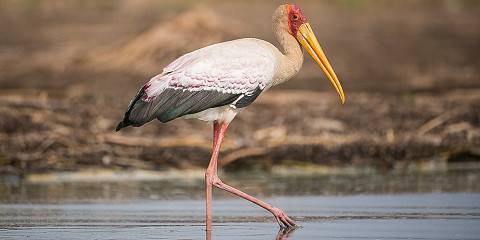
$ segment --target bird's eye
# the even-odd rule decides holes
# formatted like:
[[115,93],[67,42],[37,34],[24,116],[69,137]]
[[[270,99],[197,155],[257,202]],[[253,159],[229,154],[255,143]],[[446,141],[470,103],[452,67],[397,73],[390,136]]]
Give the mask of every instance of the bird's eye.
[[298,18],[299,18],[297,14],[293,14],[292,17],[293,22],[294,21],[298,20]]

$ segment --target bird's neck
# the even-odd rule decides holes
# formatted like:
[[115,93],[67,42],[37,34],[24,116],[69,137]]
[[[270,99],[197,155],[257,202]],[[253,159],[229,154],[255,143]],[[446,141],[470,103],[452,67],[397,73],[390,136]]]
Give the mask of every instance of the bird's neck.
[[297,73],[298,73],[303,63],[303,53],[298,41],[279,24],[274,24],[274,30],[277,40],[281,47],[281,55],[279,58],[279,65],[277,69],[275,85],[286,81],[293,77]]

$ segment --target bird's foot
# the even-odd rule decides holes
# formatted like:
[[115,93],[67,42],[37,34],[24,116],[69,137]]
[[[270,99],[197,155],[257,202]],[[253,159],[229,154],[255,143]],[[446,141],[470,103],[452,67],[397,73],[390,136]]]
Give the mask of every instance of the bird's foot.
[[289,217],[284,213],[284,211],[278,208],[273,208],[271,211],[272,213],[275,217],[280,227],[280,228],[284,229],[285,228],[298,228],[299,226]]

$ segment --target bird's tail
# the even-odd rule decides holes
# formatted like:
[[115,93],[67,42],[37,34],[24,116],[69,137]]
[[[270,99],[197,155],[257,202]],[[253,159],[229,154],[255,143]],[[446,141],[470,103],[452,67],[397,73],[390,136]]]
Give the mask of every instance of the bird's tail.
[[123,128],[130,126],[131,124],[124,120],[120,122],[117,126],[115,130],[116,132],[117,130],[117,132]]
[[146,86],[142,87],[134,98],[130,103],[127,111],[124,115],[124,117],[122,121],[117,125],[116,130],[117,132],[123,128],[130,126],[141,126],[134,123],[136,122],[134,122],[130,121],[130,115],[136,103],[141,99],[143,93],[144,93]]

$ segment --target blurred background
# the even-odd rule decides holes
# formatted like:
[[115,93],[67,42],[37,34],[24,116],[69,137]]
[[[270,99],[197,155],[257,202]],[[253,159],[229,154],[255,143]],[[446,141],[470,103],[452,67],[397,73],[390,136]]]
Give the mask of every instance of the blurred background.
[[[223,181],[283,209],[304,227],[293,234],[278,232],[273,218],[259,207],[215,189],[213,239],[478,239],[480,208],[480,10],[480,0],[298,0],[297,4],[302,8],[343,85],[347,98],[345,106],[340,104],[336,93],[319,68],[307,57],[300,73],[292,80],[265,93],[234,119],[220,153],[220,176]],[[212,125],[194,120],[178,120],[165,124],[154,121],[140,128],[130,128],[114,132],[131,99],[145,82],[182,54],[214,43],[245,37],[257,37],[276,44],[271,27],[271,13],[284,1],[144,0],[0,0],[0,239],[211,239],[204,235],[204,172],[211,154]]]
[[[398,191],[479,191],[480,141],[480,1],[470,0],[304,0],[296,2],[307,16],[341,81],[347,95],[347,104],[340,105],[335,92],[318,67],[308,57],[302,70],[294,79],[264,94],[233,121],[222,150],[220,164],[229,178],[240,179],[243,172],[261,172],[255,176],[295,176],[283,184],[265,188],[265,180],[250,182],[251,173],[236,185],[250,186],[250,192],[274,192],[278,194],[391,192]],[[107,0],[101,1],[67,0],[0,0],[0,173],[4,176],[0,189],[10,194],[3,195],[2,201],[28,201],[33,196],[42,199],[69,196],[68,185],[54,185],[62,191],[53,191],[50,185],[37,186],[30,191],[22,185],[26,183],[130,179],[157,180],[191,176],[199,181],[178,194],[185,197],[193,188],[201,192],[203,169],[207,166],[211,149],[211,125],[196,120],[177,120],[167,124],[152,122],[141,128],[130,128],[116,134],[113,129],[122,118],[130,100],[149,78],[161,72],[164,66],[185,53],[217,42],[246,37],[260,38],[276,44],[271,27],[271,13],[282,1]],[[117,184],[77,186],[75,191],[90,190],[91,194],[80,194],[87,198],[124,196],[157,197],[167,185],[140,188]],[[294,191],[284,186],[297,186],[299,182],[308,187]],[[322,178],[314,180],[303,179],[305,175]],[[333,180],[330,175],[340,176],[341,181]],[[122,187],[130,189],[121,191],[111,191]]]

